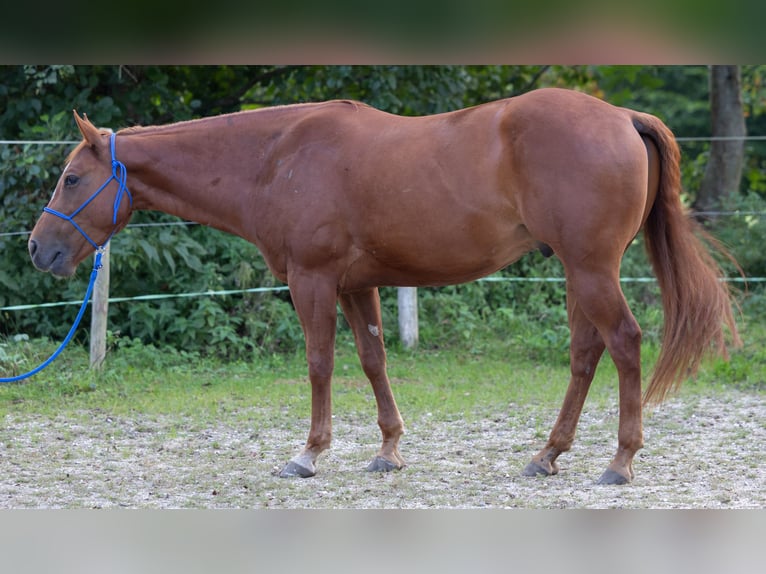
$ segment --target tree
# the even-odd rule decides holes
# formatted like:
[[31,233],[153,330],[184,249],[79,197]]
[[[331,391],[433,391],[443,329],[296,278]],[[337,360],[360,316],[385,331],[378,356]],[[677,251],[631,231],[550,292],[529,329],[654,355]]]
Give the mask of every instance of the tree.
[[694,206],[699,211],[708,211],[719,208],[738,193],[742,173],[744,157],[744,139],[746,131],[741,92],[741,78],[739,66],[715,65],[710,67],[710,97],[712,132],[713,139],[703,179]]

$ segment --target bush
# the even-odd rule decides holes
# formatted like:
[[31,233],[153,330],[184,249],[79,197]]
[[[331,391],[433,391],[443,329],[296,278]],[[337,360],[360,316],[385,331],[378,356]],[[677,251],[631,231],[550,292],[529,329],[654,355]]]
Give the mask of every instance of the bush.
[[[569,340],[564,282],[520,281],[516,279],[560,278],[564,273],[556,257],[545,259],[535,251],[496,275],[509,281],[474,283],[419,291],[421,342],[423,348],[459,347],[481,353],[489,340],[506,338],[509,348],[522,348],[548,356],[552,352],[566,358]],[[168,346],[182,351],[233,359],[301,350],[304,338],[287,291],[212,297],[173,298],[111,304],[109,326],[116,339],[139,340],[148,345]],[[256,248],[239,238],[200,226],[165,226],[157,227],[130,227],[112,241],[111,297],[131,297],[148,294],[174,294],[277,286]],[[0,281],[6,288],[0,294],[2,305],[80,299],[84,293],[88,267],[85,263],[77,278],[60,282],[31,268],[23,239],[4,237],[4,260],[11,263],[0,270]],[[748,276],[764,276],[766,265],[764,254],[758,247],[766,241],[765,202],[757,196],[747,196],[737,206],[742,215],[716,219],[712,231],[730,247]],[[3,313],[2,334],[25,333],[32,337],[62,338],[75,315],[75,307]],[[663,314],[658,289],[655,282],[623,283],[626,296],[643,329],[645,341],[659,341]],[[652,277],[640,236],[627,251],[622,266],[622,277]],[[386,340],[397,344],[396,289],[381,289]],[[175,218],[155,213],[138,213],[135,223],[170,222]],[[760,296],[760,284],[750,285],[750,300]],[[80,329],[78,340],[87,340],[87,329]],[[339,319],[340,330],[347,330],[344,320]],[[17,229],[27,225],[17,220]],[[727,271],[736,276],[732,266]]]
[[[60,66],[25,66],[2,69],[0,127],[7,136],[28,139],[73,139],[76,131],[69,111],[46,115],[47,110],[79,108],[100,126],[157,123],[240,109],[244,103],[255,106],[331,97],[359,97],[395,112],[424,114],[518,91],[544,70],[537,67],[425,68],[231,68]],[[481,353],[486,340],[500,337],[534,351],[566,353],[569,339],[563,282],[519,282],[514,279],[562,277],[561,263],[533,252],[497,274],[508,282],[484,282],[420,291],[421,344],[427,348],[459,345]],[[286,291],[214,297],[173,298],[112,304],[109,323],[115,341],[133,341],[170,347],[187,352],[231,358],[295,351],[303,347],[302,331]],[[199,226],[185,227],[131,227],[112,241],[112,297],[203,292],[277,285],[254,246],[240,239]],[[61,169],[67,149],[36,146],[0,147],[0,251],[4,255],[0,275],[0,306],[81,299],[90,273],[86,262],[74,278],[62,282],[35,270],[29,261],[24,234],[38,216]],[[734,201],[742,216],[719,218],[711,222],[712,230],[731,248],[748,276],[766,276],[764,200],[753,192]],[[625,96],[646,95],[639,108],[664,109],[675,125],[689,115],[688,136],[707,128],[707,98],[696,98],[693,110],[685,93],[696,94],[695,88],[661,91],[656,69],[634,79],[649,90],[618,83],[640,72],[604,68],[601,82],[613,80]],[[63,338],[77,312],[75,306],[0,313],[0,335],[28,334],[32,337]],[[658,339],[663,317],[656,283],[623,283],[627,299],[642,326],[645,340]],[[685,144],[684,183],[692,190],[704,171],[706,144]],[[623,277],[652,277],[639,237],[627,251],[622,266]],[[396,344],[396,289],[381,290],[387,339]],[[666,69],[671,85],[704,85],[706,69]],[[766,189],[766,177],[760,164],[749,163],[744,183],[757,193]],[[176,219],[158,213],[137,213],[133,223],[171,222]],[[760,284],[752,284],[746,305],[762,296]],[[87,340],[87,329],[79,330],[78,342]],[[571,69],[560,74],[586,73],[586,69]],[[276,84],[267,79],[284,74]],[[737,275],[730,264],[726,272]],[[342,334],[348,330],[341,318]]]

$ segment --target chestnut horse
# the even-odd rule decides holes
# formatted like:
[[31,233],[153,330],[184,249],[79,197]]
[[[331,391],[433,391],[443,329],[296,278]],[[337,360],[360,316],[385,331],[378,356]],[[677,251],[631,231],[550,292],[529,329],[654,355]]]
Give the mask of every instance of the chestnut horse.
[[[387,376],[378,286],[440,286],[473,280],[499,270],[534,249],[555,253],[565,267],[568,316],[571,333],[571,380],[548,442],[523,471],[524,475],[557,474],[557,456],[571,448],[581,410],[597,365],[606,348],[616,365],[619,379],[619,423],[617,452],[599,482],[619,485],[633,479],[632,460],[643,444],[642,402],[659,402],[696,368],[709,350],[726,356],[725,327],[738,342],[729,293],[719,269],[680,202],[679,150],[671,132],[657,117],[617,107],[573,90],[544,89],[466,109],[424,117],[399,117],[350,100],[273,107],[160,126],[127,128],[112,135],[74,114],[84,140],[72,152],[49,204],[30,235],[29,250],[36,268],[69,277],[81,261],[126,225],[134,209],[160,210],[235,234],[257,245],[274,276],[287,283],[304,333],[312,398],[311,424],[306,445],[282,470],[282,476],[313,476],[317,458],[331,443],[331,391],[338,301],[353,331],[361,363],[375,395],[383,444],[367,470],[386,471],[404,467],[398,446],[404,427]],[[649,255],[661,287],[665,321],[662,351],[643,400],[640,355],[641,331],[620,288],[619,271],[623,252],[643,227]]]

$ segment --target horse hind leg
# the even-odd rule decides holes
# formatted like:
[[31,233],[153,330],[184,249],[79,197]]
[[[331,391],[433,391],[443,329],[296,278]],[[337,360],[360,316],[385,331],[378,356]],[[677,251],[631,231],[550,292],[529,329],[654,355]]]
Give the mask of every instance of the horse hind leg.
[[524,476],[547,475],[557,474],[559,469],[556,459],[560,454],[569,450],[573,443],[579,418],[597,366],[603,354],[606,345],[597,329],[584,313],[570,289],[567,290],[567,303],[571,335],[570,356],[571,379],[559,414],[545,447],[535,455],[523,471]]
[[353,332],[361,365],[372,386],[378,409],[378,424],[382,434],[382,444],[379,452],[367,468],[368,471],[388,471],[401,469],[406,465],[398,450],[399,440],[404,431],[403,422],[394,398],[386,370],[386,360],[378,288],[364,291],[340,295],[341,306]]
[[606,271],[591,273],[572,273],[571,281],[579,304],[587,317],[597,328],[617,369],[619,388],[619,410],[618,447],[615,456],[599,480],[599,484],[623,484],[633,481],[633,459],[637,451],[643,447],[641,377],[640,347],[641,343],[641,329],[629,308],[620,287],[617,275]]

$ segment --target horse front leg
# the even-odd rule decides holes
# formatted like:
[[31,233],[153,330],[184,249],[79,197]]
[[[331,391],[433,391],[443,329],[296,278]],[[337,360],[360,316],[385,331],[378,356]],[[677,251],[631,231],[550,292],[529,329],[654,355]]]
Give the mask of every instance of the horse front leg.
[[331,381],[334,365],[334,352],[337,312],[336,304],[337,300],[336,283],[332,281],[322,281],[319,277],[303,276],[297,274],[289,278],[290,293],[304,332],[312,399],[311,408],[311,424],[307,441],[302,451],[290,460],[280,473],[280,477],[310,477],[315,475],[317,457],[330,446],[332,435],[332,422]]
[[575,438],[576,429],[586,397],[605,347],[603,340],[595,326],[588,319],[569,288],[567,294],[567,303],[571,335],[570,354],[571,379],[559,414],[545,447],[535,455],[523,471],[523,475],[528,476],[558,474],[559,468],[556,459],[562,453],[570,450]]
[[365,291],[341,295],[340,300],[341,306],[353,332],[361,365],[372,386],[378,409],[378,424],[382,434],[382,445],[377,455],[366,469],[369,471],[388,471],[401,469],[406,465],[398,450],[399,440],[404,431],[403,422],[394,398],[386,370],[386,359],[378,288]]

